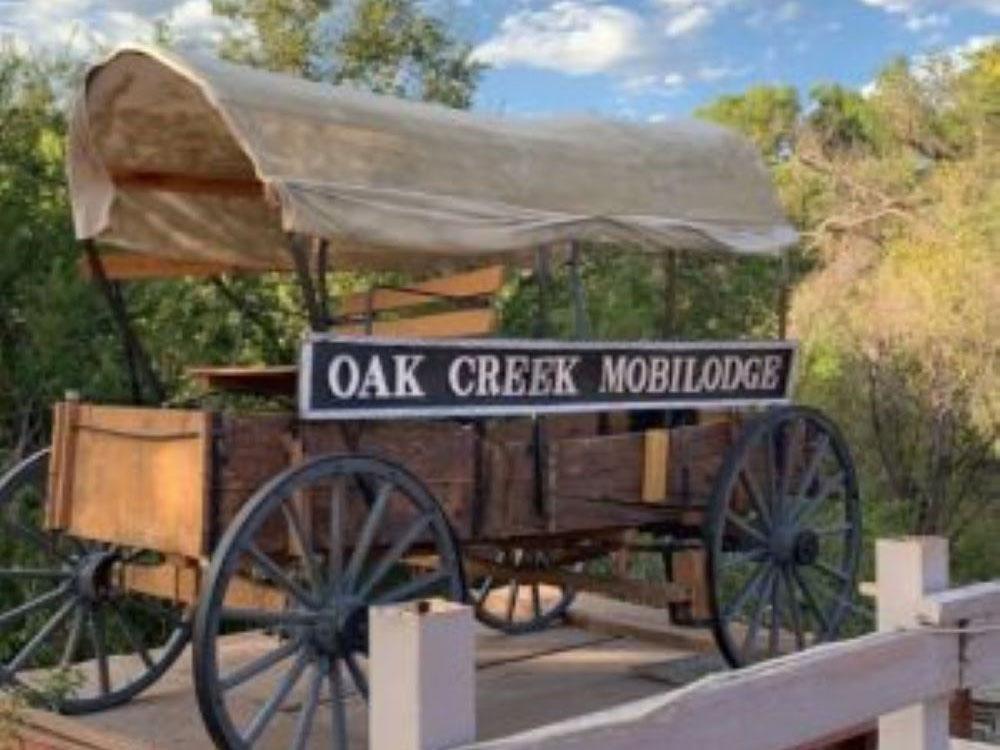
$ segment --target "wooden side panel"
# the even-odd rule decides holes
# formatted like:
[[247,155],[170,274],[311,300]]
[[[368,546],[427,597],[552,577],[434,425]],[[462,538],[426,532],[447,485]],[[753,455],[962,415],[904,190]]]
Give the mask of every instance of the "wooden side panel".
[[[492,308],[477,308],[430,314],[395,320],[375,321],[370,332],[375,335],[420,338],[444,338],[466,336],[484,336],[492,333],[497,329],[498,320],[496,311]],[[338,325],[333,329],[336,333],[359,335],[367,333],[365,323]]]
[[[210,468],[211,421],[209,412],[115,407],[68,404],[60,422],[60,433],[52,463],[56,468],[53,491],[54,522],[80,537],[157,550],[197,558],[203,553]],[[71,417],[76,406],[76,419]]]
[[[504,280],[504,268],[501,264],[472,271],[441,277],[410,285],[411,290],[379,289],[372,294],[371,305],[373,311],[385,311],[426,304],[441,297],[462,298],[495,294],[502,287]],[[364,315],[368,312],[369,296],[367,292],[362,292],[341,297],[338,303],[338,313],[345,316]]]

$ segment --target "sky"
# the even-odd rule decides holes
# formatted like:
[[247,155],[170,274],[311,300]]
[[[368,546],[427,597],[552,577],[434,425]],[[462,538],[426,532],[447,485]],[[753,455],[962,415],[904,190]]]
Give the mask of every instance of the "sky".
[[[976,48],[1000,34],[1000,0],[421,0],[431,11],[444,18],[457,34],[473,43],[475,57],[491,65],[482,80],[474,107],[497,113],[533,116],[577,111],[649,122],[684,115],[723,93],[735,93],[757,83],[786,83],[798,86],[804,93],[816,82],[837,82],[862,89],[884,64],[897,54],[917,58],[932,53]],[[82,51],[126,40],[149,40],[155,19],[166,20],[181,43],[211,48],[226,30],[226,24],[211,13],[210,0],[0,0],[0,33],[24,44]]]

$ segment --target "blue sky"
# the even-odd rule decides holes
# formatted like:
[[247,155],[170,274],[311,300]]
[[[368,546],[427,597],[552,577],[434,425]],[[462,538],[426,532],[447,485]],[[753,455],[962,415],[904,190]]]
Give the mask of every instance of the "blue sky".
[[[975,46],[1000,33],[1000,0],[422,0],[476,46],[476,56],[491,64],[478,93],[476,108],[510,114],[533,115],[581,111],[641,120],[653,120],[687,113],[719,94],[739,91],[755,83],[787,82],[806,90],[817,81],[836,81],[861,88],[895,54],[914,56]],[[209,0],[0,0],[0,32],[27,44],[86,47],[148,37],[154,19],[165,18],[186,42],[210,47],[226,27],[211,13]]]

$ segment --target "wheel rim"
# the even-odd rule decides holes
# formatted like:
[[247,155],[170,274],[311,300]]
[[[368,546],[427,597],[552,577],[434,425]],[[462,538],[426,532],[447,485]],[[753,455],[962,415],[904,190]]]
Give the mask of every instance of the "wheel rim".
[[834,639],[853,604],[861,539],[861,517],[856,475],[847,446],[836,427],[816,410],[794,407],[773,412],[749,426],[727,456],[713,492],[708,538],[709,550],[708,571],[715,637],[724,656],[735,667]]
[[49,449],[33,454],[0,479],[0,526],[4,530],[0,553],[0,597],[11,605],[0,614],[0,669],[5,687],[22,695],[30,703],[44,705],[66,713],[84,713],[122,704],[142,691],[166,671],[183,649],[190,632],[181,607],[152,599],[124,588],[123,567],[161,563],[162,559],[154,553],[83,540],[42,528]]
[[[255,494],[229,526],[214,555],[195,625],[195,685],[206,727],[221,746],[250,749],[280,734],[290,748],[319,747],[346,748],[349,735],[363,729],[366,722],[351,721],[367,700],[367,607],[434,595],[461,601],[465,585],[458,553],[448,523],[434,498],[413,476],[394,464],[365,456],[321,457],[283,473]],[[279,597],[266,606],[233,606],[234,593],[247,578],[264,582]],[[220,663],[219,635],[233,628],[246,630],[255,647],[250,654]]]
[[[469,597],[474,606],[477,619],[488,627],[509,634],[522,634],[543,630],[565,616],[575,597],[575,591],[569,586],[553,586],[532,582],[520,582],[515,575],[485,575],[473,580],[469,588]],[[533,547],[509,546],[495,547],[465,548],[470,558],[497,564],[504,567],[535,572],[550,570],[553,566],[552,557],[548,550]],[[579,570],[583,564],[576,564],[572,569]],[[526,594],[528,598],[526,607],[523,599]]]

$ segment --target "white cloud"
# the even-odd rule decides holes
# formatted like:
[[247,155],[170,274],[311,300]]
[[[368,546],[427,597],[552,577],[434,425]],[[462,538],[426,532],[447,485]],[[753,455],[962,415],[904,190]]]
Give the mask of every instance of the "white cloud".
[[679,37],[695,31],[705,26],[710,22],[712,14],[708,7],[696,5],[678,13],[667,20],[665,26],[665,32],[668,37]]
[[0,31],[11,34],[23,44],[88,53],[99,47],[113,45],[128,41],[152,41],[156,20],[167,21],[178,40],[186,43],[201,44],[217,41],[227,22],[212,14],[210,0],[62,0],[54,1],[30,0],[8,0],[0,4],[3,9]]
[[941,13],[928,13],[924,15],[917,14],[909,15],[905,20],[904,25],[907,30],[917,33],[927,30],[945,27],[950,23],[950,18],[947,14]]
[[665,74],[662,78],[662,84],[668,88],[677,88],[684,85],[685,78],[682,74],[675,72]]
[[922,14],[930,13],[935,9],[942,11],[963,8],[982,11],[994,15],[1000,15],[1000,0],[860,0],[863,4],[883,10],[888,13],[902,15],[908,18]]
[[578,0],[560,0],[544,10],[521,10],[509,15],[501,22],[499,33],[479,45],[473,52],[476,59],[500,67],[520,64],[578,75],[595,73],[614,69],[638,54],[643,40],[641,19],[630,11],[616,5],[584,2]]
[[705,82],[712,82],[744,76],[748,74],[753,70],[752,66],[747,66],[737,67],[726,65],[704,65],[699,68],[696,73],[698,79]]

